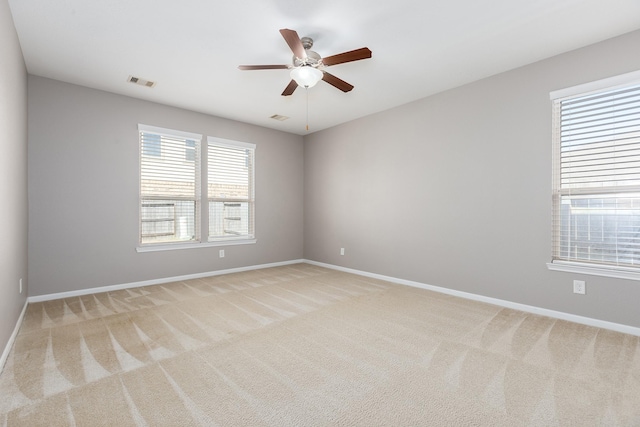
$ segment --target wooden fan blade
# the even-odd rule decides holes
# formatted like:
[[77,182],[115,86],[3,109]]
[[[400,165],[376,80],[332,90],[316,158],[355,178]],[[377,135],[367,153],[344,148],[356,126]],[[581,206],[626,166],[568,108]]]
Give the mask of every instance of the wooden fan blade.
[[295,90],[298,86],[295,80],[291,80],[291,81],[285,89],[281,95],[284,96],[288,96],[292,95]]
[[296,31],[288,29],[281,29],[280,32],[295,56],[301,59],[306,59],[307,57],[306,52],[298,35]]
[[290,67],[287,65],[241,65],[237,67],[241,70],[258,70],[277,69],[286,69]]
[[325,66],[329,66],[338,64],[360,60],[370,58],[372,57],[372,52],[368,48],[364,47],[362,48],[330,56],[322,59],[322,61]]
[[322,80],[339,89],[344,92],[348,92],[352,90],[354,86],[350,84],[327,72],[323,72],[323,76]]

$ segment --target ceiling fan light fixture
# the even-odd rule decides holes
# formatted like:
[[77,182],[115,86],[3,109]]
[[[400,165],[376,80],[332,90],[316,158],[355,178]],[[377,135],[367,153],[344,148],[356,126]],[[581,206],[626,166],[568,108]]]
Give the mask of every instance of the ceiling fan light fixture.
[[322,79],[323,75],[322,71],[318,70],[318,69],[308,65],[307,65],[292,69],[290,75],[293,80],[295,80],[298,85],[307,88],[313,87],[317,83]]

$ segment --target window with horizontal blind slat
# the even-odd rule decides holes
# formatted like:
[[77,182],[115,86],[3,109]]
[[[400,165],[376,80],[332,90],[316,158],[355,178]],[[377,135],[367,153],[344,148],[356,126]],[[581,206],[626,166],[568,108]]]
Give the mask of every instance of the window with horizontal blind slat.
[[163,130],[156,128],[151,131],[141,124],[139,130],[140,154],[140,245],[155,244],[179,243],[199,241],[200,171],[200,135],[175,136],[171,130]]
[[208,184],[207,191],[209,207],[209,241],[244,239],[254,239],[254,157],[255,147],[251,144],[223,141],[213,138],[208,139]]
[[640,83],[584,95],[553,100],[554,135],[553,218],[553,260],[572,261],[626,267],[640,267]]

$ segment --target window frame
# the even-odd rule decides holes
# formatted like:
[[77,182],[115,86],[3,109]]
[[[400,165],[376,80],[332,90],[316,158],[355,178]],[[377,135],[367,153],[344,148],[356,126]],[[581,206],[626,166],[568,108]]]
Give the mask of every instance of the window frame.
[[[212,243],[217,243],[222,244],[230,242],[235,242],[250,241],[255,239],[255,157],[256,145],[252,143],[243,142],[215,137],[207,136],[207,160],[206,164],[207,176],[207,187],[205,196],[207,201],[207,213],[211,212],[210,205],[212,202],[233,203],[248,203],[248,220],[247,234],[235,236],[228,236],[224,237],[211,235],[211,228],[212,218],[208,214],[207,242]],[[247,150],[250,152],[250,161],[248,166],[248,194],[246,199],[229,197],[230,198],[212,197],[208,191],[212,183],[210,179],[209,171],[212,163],[210,146],[226,147],[224,148]]]
[[[202,135],[194,133],[141,124],[138,124],[138,216],[138,231],[136,252],[149,252],[188,249],[207,247],[253,244],[257,242],[255,234],[255,144],[229,140],[207,136],[206,147]],[[170,138],[185,139],[185,147],[184,161],[191,161],[198,160],[196,167],[196,178],[195,239],[186,241],[180,240],[169,242],[152,242],[142,243],[143,227],[143,204],[146,203],[142,193],[142,166],[143,156],[158,158],[162,158],[162,144],[145,147],[141,137],[142,133],[152,134]],[[252,203],[252,234],[235,238],[217,239],[210,239],[208,226],[209,202],[207,191],[208,183],[208,151],[209,141],[215,141],[219,144],[225,144],[231,146],[250,148],[253,154],[251,199]],[[195,146],[190,146],[189,141],[195,141]]]
[[[553,121],[552,132],[553,149],[552,156],[552,210],[553,214],[552,225],[552,261],[547,263],[548,270],[634,280],[640,280],[640,267],[633,267],[622,265],[612,265],[586,261],[553,259],[558,250],[557,244],[560,240],[560,227],[556,219],[560,217],[558,211],[562,193],[560,189],[560,142],[559,108],[555,105],[564,100],[571,99],[633,86],[640,84],[640,71],[628,73],[555,91],[550,92],[550,98],[552,102],[552,117]],[[638,192],[632,187],[625,191],[620,192],[620,194],[634,194]],[[594,190],[585,193],[595,195],[602,194]],[[582,192],[578,190],[576,194]]]
[[[202,135],[194,133],[139,124],[138,129],[139,159],[139,190],[138,247],[185,245],[197,244],[201,239],[201,161],[199,153]],[[174,203],[174,216],[177,205],[187,209],[186,215],[179,218],[174,217],[173,234],[162,233],[157,236],[145,235],[145,223],[154,223],[154,218],[145,218],[145,205],[154,205],[162,206],[167,203]],[[194,141],[194,159],[190,160],[180,154],[183,144],[186,151],[190,141]],[[187,231],[188,238],[181,238],[176,231],[176,223],[185,224],[183,231]],[[147,179],[151,179],[152,184],[147,186],[148,193],[144,192],[145,173],[150,174]],[[145,149],[145,142],[153,142],[152,146]],[[162,236],[175,236],[175,239],[162,239]],[[148,140],[144,139],[143,135],[153,137]],[[156,242],[153,237],[159,237]]]

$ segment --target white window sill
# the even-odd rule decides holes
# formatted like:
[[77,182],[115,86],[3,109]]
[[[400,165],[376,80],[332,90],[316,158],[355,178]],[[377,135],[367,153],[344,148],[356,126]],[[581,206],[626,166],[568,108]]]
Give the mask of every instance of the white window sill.
[[192,249],[210,247],[229,246],[251,244],[255,244],[257,240],[255,239],[234,239],[206,242],[191,242],[167,244],[153,244],[135,247],[137,252],[147,252],[166,251],[173,250]]
[[555,261],[556,262],[547,263],[548,270],[591,275],[632,280],[640,280],[640,269],[627,268],[623,267],[610,267],[593,264],[579,263],[564,261]]

